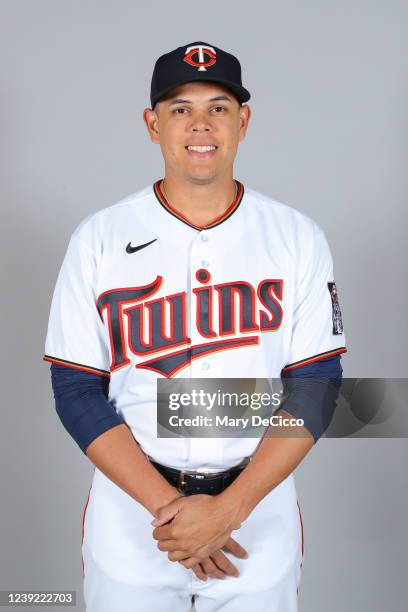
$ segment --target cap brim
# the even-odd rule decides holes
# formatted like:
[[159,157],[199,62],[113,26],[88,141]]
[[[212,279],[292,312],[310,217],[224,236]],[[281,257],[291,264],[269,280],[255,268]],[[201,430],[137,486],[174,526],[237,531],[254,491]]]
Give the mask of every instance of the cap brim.
[[194,81],[206,81],[218,83],[230,89],[239,101],[240,103],[244,103],[250,99],[250,92],[245,88],[227,80],[220,78],[205,75],[205,77],[198,73],[193,77],[192,75],[187,78],[181,79],[175,83],[157,93],[154,98],[151,99],[152,108],[161,98],[180,85]]

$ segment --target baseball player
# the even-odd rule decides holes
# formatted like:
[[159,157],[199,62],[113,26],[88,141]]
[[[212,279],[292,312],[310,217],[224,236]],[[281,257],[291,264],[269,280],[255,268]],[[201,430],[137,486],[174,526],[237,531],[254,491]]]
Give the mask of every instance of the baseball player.
[[198,612],[263,610],[273,612],[295,612],[304,551],[303,526],[292,472],[322,434],[315,417],[322,405],[319,397],[288,401],[278,414],[288,418],[304,414],[303,426],[287,420],[281,431],[295,428],[302,435],[253,438],[157,438],[157,381],[175,378],[248,378],[341,377],[340,355],[346,351],[337,290],[335,300],[332,257],[322,229],[307,216],[248,187],[234,177],[233,166],[239,144],[246,134],[251,114],[248,90],[243,87],[239,59],[215,46],[201,41],[177,48],[156,60],[151,83],[151,106],[142,113],[151,141],[160,145],[165,165],[164,177],[119,202],[86,217],[72,234],[52,298],[44,360],[50,362],[57,413],[69,433],[96,468],[83,517],[82,552],[87,612],[188,611],[193,601]]

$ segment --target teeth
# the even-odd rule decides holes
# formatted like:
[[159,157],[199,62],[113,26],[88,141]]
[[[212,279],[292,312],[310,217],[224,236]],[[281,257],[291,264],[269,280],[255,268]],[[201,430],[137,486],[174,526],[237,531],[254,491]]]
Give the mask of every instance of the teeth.
[[187,147],[188,149],[189,150],[198,152],[202,153],[214,150],[216,149],[216,146],[210,145],[212,146],[191,146],[191,145]]

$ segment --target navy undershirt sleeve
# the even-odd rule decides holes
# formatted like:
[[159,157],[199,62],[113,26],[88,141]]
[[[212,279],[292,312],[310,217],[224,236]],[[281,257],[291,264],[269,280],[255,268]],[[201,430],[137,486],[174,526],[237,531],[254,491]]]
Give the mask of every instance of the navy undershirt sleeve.
[[337,355],[329,358],[323,359],[317,361],[286,372],[282,371],[281,376],[284,387],[284,400],[280,407],[295,417],[303,419],[304,425],[314,438],[314,444],[320,438],[329,425],[333,417],[341,384],[342,375],[341,356]]
[[113,402],[108,399],[109,381],[106,377],[53,363],[50,368],[52,385],[54,394],[56,411],[65,428],[85,454],[87,448],[92,441],[107,430],[117,425],[125,423],[124,419],[117,413]]
[[[53,363],[51,367],[51,377],[57,414],[65,428],[85,454],[90,443],[100,435],[114,426],[125,423],[123,417],[116,412],[113,402],[108,399],[109,380],[105,377]],[[316,443],[328,426],[332,418],[342,377],[341,356],[334,356],[282,373],[286,398],[280,407],[296,418],[302,418],[305,426],[310,432]]]

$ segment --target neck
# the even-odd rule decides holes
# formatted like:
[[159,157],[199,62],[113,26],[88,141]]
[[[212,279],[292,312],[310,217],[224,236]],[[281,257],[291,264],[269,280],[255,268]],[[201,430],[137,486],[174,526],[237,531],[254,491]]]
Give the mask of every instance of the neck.
[[188,180],[181,180],[166,172],[162,185],[164,189],[164,194],[170,206],[174,208],[190,220],[194,225],[203,226],[209,223],[215,218],[222,214],[230,205],[234,199],[236,192],[236,185],[231,172],[210,183],[194,183]]

